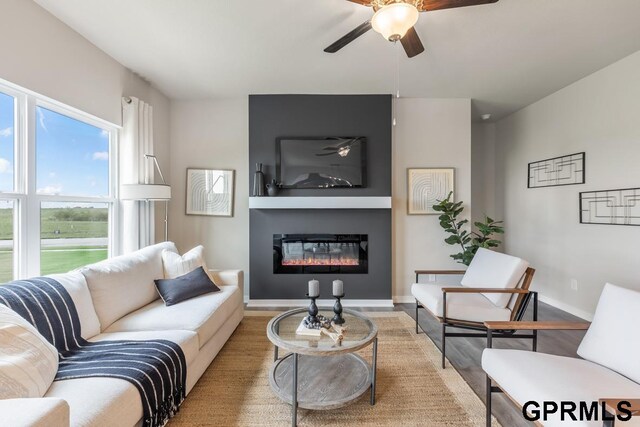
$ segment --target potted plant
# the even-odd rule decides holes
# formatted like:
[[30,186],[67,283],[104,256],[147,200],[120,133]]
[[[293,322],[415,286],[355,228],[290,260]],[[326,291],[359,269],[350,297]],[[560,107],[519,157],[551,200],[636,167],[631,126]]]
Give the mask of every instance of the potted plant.
[[449,256],[458,262],[468,266],[479,248],[497,248],[502,242],[496,239],[495,234],[504,234],[503,221],[496,221],[485,215],[485,222],[474,222],[477,231],[467,231],[468,219],[458,220],[464,209],[462,201],[456,202],[451,201],[453,193],[451,191],[445,199],[440,201],[432,207],[435,211],[440,213],[439,219],[440,224],[444,231],[450,234],[445,240],[448,245],[460,245],[461,252]]

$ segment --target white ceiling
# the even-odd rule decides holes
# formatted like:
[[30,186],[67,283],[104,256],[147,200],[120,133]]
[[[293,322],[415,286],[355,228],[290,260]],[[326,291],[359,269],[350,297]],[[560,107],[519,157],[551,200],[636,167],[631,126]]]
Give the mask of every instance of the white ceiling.
[[[323,53],[323,48],[372,16],[371,9],[343,0],[34,0],[121,63],[150,81],[173,99],[227,97],[261,93],[394,93],[397,48],[372,30],[336,54]],[[474,98],[475,114],[491,113],[495,119],[517,110],[583,77],[640,49],[640,0],[501,0],[496,4],[422,13],[416,28],[427,51],[411,60],[402,55],[400,61],[401,95],[407,97]]]

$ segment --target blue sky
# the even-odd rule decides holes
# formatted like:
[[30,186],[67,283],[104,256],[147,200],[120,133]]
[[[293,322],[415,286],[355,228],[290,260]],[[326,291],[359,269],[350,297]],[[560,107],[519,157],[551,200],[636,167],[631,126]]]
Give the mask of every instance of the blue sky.
[[[38,193],[80,196],[108,196],[109,172],[109,162],[108,158],[109,142],[108,133],[98,128],[38,106],[36,112],[36,166],[37,174],[36,185]],[[0,191],[12,191],[14,163],[13,143],[15,130],[13,128],[13,98],[0,93]]]

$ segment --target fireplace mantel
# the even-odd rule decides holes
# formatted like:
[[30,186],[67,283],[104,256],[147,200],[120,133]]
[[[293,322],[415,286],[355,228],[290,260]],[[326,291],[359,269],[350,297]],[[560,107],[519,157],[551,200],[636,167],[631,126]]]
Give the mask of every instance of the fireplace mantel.
[[392,205],[392,197],[293,197],[249,197],[249,209],[391,209]]

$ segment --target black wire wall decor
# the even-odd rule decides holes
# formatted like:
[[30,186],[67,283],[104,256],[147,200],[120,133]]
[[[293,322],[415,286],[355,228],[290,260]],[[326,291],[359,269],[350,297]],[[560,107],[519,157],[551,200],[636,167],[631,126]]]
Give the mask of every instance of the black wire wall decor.
[[585,184],[585,164],[586,152],[579,153],[547,159],[529,163],[528,166],[528,188],[552,187],[559,186]]
[[631,188],[629,189],[621,189],[581,192],[579,196],[580,212],[580,223],[587,224],[619,225],[636,226],[640,226],[640,188]]

